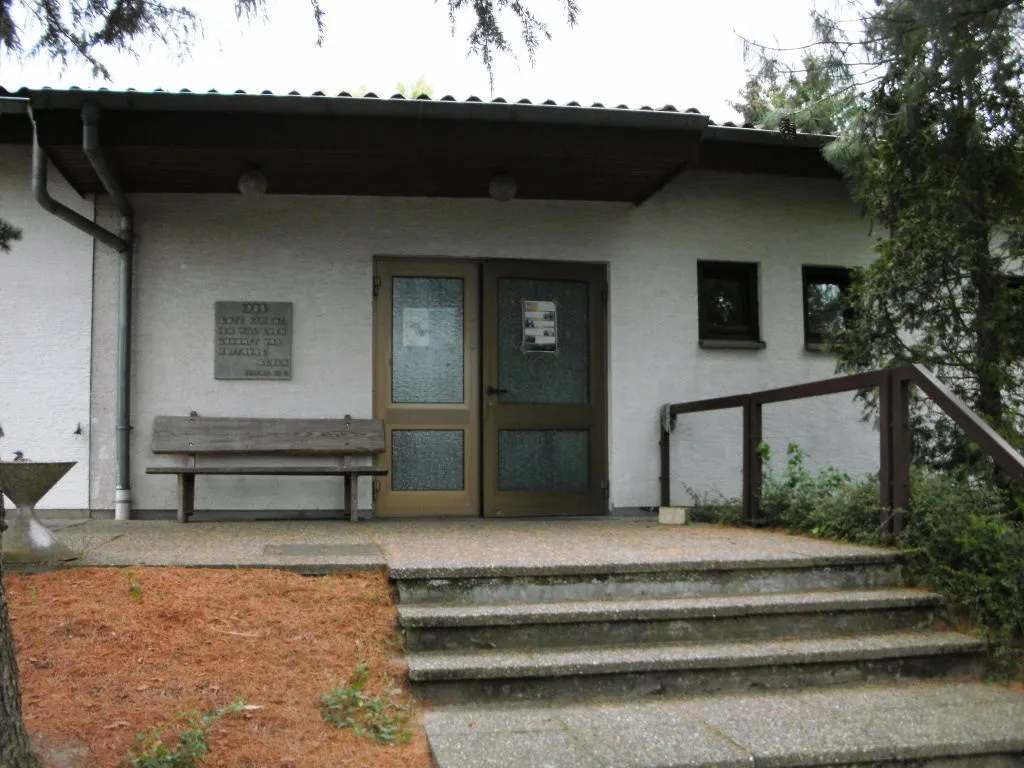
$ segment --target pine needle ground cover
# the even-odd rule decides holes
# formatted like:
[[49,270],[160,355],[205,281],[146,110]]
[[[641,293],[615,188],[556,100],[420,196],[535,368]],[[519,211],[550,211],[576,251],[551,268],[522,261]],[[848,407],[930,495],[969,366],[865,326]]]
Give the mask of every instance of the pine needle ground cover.
[[[276,570],[238,570],[136,568],[128,569],[74,569],[45,574],[5,576],[22,683],[26,724],[37,742],[81,752],[82,766],[175,765],[174,753],[202,752],[201,766],[296,768],[359,766],[416,768],[429,766],[429,752],[399,657],[401,647],[392,592],[383,572],[358,572],[311,578]],[[408,714],[409,740],[389,745],[323,721],[320,706],[324,694],[351,684],[358,669],[364,693]],[[202,720],[203,746],[190,745],[204,712],[219,716]],[[138,755],[148,746],[153,763],[138,762]]]

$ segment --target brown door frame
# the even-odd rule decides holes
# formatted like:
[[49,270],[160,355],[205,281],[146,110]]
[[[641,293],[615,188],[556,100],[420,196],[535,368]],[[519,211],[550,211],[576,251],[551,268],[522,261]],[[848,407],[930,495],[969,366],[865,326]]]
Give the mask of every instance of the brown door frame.
[[[373,268],[375,291],[373,326],[373,415],[385,421],[387,449],[378,463],[391,469],[391,435],[394,428],[464,429],[464,489],[460,491],[392,491],[390,474],[375,483],[375,513],[380,517],[560,516],[607,513],[608,507],[608,362],[607,265],[589,262],[567,262],[376,256]],[[497,277],[506,276],[540,279],[588,281],[588,301],[590,402],[586,405],[499,405],[482,390],[497,381],[497,313],[488,311],[496,303]],[[464,280],[464,396],[462,404],[391,404],[392,277],[458,277]],[[590,429],[590,487],[587,493],[548,491],[536,493],[497,491],[497,436],[499,428],[542,429],[575,427]],[[492,511],[484,505],[489,499]]]
[[[608,509],[607,311],[606,307],[607,267],[603,264],[568,262],[524,261],[484,261],[481,274],[483,307],[482,330],[482,386],[500,388],[497,309],[499,279],[507,277],[584,282],[588,284],[589,399],[587,404],[501,404],[499,394],[481,394],[484,406],[482,421],[483,471],[483,516],[488,517],[556,516],[605,514]],[[589,487],[586,492],[550,491],[502,491],[498,484],[498,439],[503,429],[557,429],[585,429],[590,433],[589,454]]]
[[[462,429],[464,436],[463,450],[464,482],[462,491],[393,491],[391,472],[376,484],[375,514],[381,517],[453,517],[480,516],[480,478],[479,445],[480,436],[479,329],[479,264],[475,261],[432,258],[400,258],[378,257],[374,261],[374,279],[379,288],[374,302],[373,343],[373,386],[374,414],[385,421],[386,449],[379,463],[391,469],[392,433],[394,429]],[[396,277],[462,278],[464,287],[463,346],[463,402],[455,404],[395,404],[391,402],[391,350],[393,326],[392,280]]]

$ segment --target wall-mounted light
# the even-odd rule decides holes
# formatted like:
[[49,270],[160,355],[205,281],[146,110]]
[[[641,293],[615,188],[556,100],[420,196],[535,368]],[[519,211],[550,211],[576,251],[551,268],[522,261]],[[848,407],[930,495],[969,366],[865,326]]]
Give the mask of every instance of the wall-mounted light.
[[517,190],[517,185],[515,180],[509,173],[495,173],[491,179],[489,185],[489,194],[495,201],[502,202],[507,202],[511,200],[515,197]]
[[266,193],[267,187],[267,177],[263,172],[256,168],[250,168],[242,173],[238,180],[238,184],[239,192],[246,197],[256,197],[261,196]]

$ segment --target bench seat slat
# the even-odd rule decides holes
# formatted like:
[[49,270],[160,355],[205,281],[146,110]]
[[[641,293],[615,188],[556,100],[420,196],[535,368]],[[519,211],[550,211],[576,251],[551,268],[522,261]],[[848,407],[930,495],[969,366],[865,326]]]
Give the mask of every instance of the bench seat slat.
[[251,466],[229,467],[207,466],[189,467],[160,467],[147,467],[146,474],[209,475],[259,475],[354,476],[387,475],[387,468],[370,466],[337,468],[333,467],[273,466]]
[[311,455],[370,455],[382,453],[385,448],[383,421],[373,419],[303,419],[158,416],[154,419],[152,451],[157,454],[270,454]]

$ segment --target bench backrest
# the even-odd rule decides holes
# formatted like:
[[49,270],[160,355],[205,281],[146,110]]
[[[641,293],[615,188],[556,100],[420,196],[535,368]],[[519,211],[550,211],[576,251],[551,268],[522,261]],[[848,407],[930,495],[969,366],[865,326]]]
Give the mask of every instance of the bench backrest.
[[154,421],[152,451],[158,454],[255,454],[265,453],[307,455],[372,454],[383,453],[385,446],[383,421],[367,419],[302,419],[157,416]]

